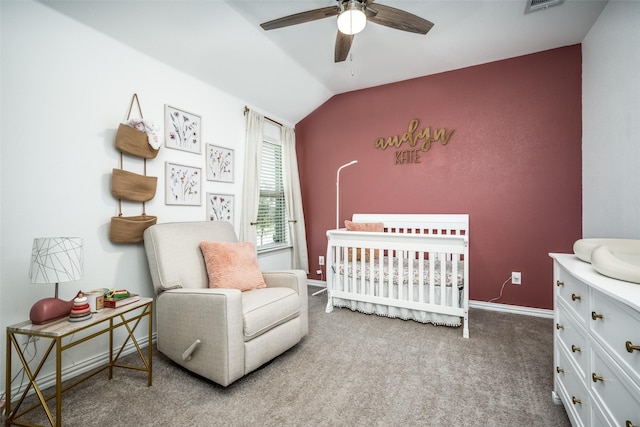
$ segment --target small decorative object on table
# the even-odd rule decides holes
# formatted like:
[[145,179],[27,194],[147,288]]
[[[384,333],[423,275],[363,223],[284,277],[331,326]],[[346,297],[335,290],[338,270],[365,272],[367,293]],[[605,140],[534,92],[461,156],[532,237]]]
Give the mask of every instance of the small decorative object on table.
[[104,308],[104,296],[106,289],[96,289],[91,291],[85,292],[84,293],[88,300],[90,307],[91,313],[96,313],[101,312]]
[[84,295],[82,292],[79,292],[76,297],[73,301],[73,306],[69,315],[69,321],[73,322],[77,322],[87,320],[91,318],[92,316],[88,299]]
[[105,294],[104,303],[104,308],[117,308],[134,302],[139,300],[140,298],[138,294],[132,294],[126,290],[119,290],[111,289]]

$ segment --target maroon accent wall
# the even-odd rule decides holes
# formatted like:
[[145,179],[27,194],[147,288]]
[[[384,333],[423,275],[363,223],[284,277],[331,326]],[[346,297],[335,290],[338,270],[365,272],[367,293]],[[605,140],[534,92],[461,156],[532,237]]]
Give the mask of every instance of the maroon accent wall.
[[[335,96],[296,125],[296,137],[312,279],[317,279],[318,257],[326,252],[326,230],[335,227],[336,170],[339,166],[355,159],[360,162],[341,171],[340,223],[355,213],[468,213],[470,217],[470,299],[484,302],[499,296],[502,284],[514,270],[522,272],[522,286],[507,284],[499,303],[546,309],[553,309],[552,264],[548,252],[572,252],[573,242],[581,237],[581,45],[574,45],[543,52]],[[419,119],[419,128],[455,130],[446,145],[434,141],[428,151],[418,153],[418,163],[396,164],[395,146],[382,150],[374,147],[376,138],[405,134],[411,119]],[[412,149],[406,141],[399,150]]]

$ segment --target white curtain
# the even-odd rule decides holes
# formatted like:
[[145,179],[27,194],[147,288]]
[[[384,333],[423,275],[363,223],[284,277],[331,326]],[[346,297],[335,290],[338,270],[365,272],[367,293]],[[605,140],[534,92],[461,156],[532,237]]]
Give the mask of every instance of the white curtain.
[[303,270],[309,275],[307,244],[299,176],[295,143],[295,134],[294,129],[282,125],[282,142],[284,166],[283,177],[286,194],[287,207],[289,220],[291,220],[289,229],[293,246],[292,263],[292,268]]
[[257,243],[256,226],[251,224],[257,221],[260,190],[259,179],[263,134],[264,117],[250,109],[247,114],[246,135],[244,175],[244,184],[242,202],[242,211],[239,238],[240,241]]

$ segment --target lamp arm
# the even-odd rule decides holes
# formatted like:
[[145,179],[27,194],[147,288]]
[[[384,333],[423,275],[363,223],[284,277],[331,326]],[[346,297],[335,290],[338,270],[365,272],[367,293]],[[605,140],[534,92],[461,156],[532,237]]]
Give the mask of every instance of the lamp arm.
[[343,168],[344,168],[355,164],[359,162],[356,160],[354,160],[350,162],[339,167],[336,173],[336,229],[339,229],[339,201],[340,193],[339,189],[340,173]]

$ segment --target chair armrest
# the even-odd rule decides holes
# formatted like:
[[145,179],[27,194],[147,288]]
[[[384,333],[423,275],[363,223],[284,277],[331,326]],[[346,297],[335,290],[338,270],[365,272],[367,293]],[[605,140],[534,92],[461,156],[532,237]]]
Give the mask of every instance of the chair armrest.
[[[244,352],[242,302],[241,291],[234,289],[193,289],[183,288],[166,291],[157,296],[156,307],[158,337],[157,344],[158,350],[180,365],[224,386],[229,384],[244,375]],[[191,360],[182,360],[182,354],[197,340],[201,340],[200,344],[193,353]]]
[[278,271],[261,272],[268,287],[285,287],[293,289],[300,296],[300,302],[301,334],[304,338],[308,333],[308,306],[307,283],[307,274],[302,270],[282,270]]
[[263,277],[268,288],[269,287],[284,287],[291,288],[302,297],[307,298],[307,278],[306,273],[302,270],[282,270],[280,271],[276,271],[262,272]]

